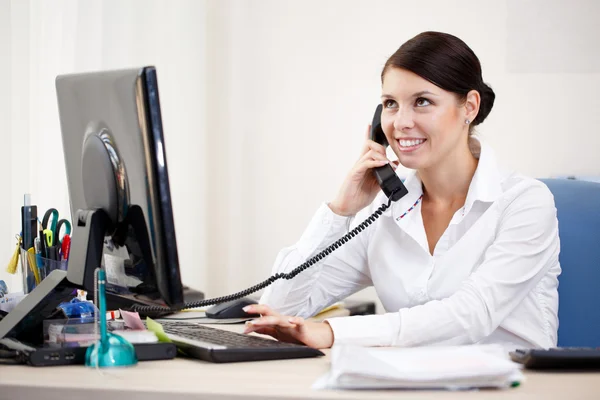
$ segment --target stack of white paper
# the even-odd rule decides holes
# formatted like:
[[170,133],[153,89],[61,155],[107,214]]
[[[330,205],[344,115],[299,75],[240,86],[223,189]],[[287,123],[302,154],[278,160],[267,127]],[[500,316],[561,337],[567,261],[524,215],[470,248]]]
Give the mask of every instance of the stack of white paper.
[[506,388],[517,384],[524,380],[519,365],[510,360],[506,351],[500,345],[484,345],[441,347],[397,348],[371,348],[342,345],[332,348],[330,371],[312,386],[316,389],[390,389],[399,388],[422,389],[433,388],[454,390],[487,387]]

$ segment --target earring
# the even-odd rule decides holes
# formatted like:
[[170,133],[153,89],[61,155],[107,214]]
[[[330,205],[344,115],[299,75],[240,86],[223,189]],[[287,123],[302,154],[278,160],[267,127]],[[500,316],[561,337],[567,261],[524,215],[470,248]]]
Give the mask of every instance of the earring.
[[469,125],[471,121],[468,119],[466,119],[465,122],[465,124]]

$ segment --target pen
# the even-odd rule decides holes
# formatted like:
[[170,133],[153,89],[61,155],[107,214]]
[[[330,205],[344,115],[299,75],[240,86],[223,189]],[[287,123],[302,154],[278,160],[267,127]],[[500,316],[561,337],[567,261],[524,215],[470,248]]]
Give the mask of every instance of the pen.
[[42,242],[38,236],[34,240],[34,246],[36,257],[37,266],[40,274],[41,280],[45,279],[46,275],[45,271],[45,267],[43,263],[42,254],[42,246],[41,242]]
[[70,249],[71,241],[70,236],[69,234],[65,234],[63,238],[61,248],[63,260],[68,260]]
[[[54,261],[59,261],[57,257],[58,255],[58,250],[57,246],[47,246],[47,259]],[[53,266],[49,267],[52,268],[53,268]]]
[[36,256],[35,256],[33,247],[32,247],[27,251],[28,263],[30,268],[34,276],[35,284],[38,286],[41,281],[36,261]]
[[44,229],[43,232],[43,236],[45,243],[46,248],[48,254],[48,250],[53,244],[53,233],[51,229]]
[[29,227],[28,223],[30,214],[29,204],[30,200],[30,194],[24,194],[24,204],[21,209],[22,227],[22,233],[23,241],[22,243],[23,249],[27,251],[29,248],[30,234]]
[[43,229],[41,223],[39,225],[39,232],[40,244],[40,248],[42,256],[43,257],[47,258],[47,253],[46,246],[43,233]]

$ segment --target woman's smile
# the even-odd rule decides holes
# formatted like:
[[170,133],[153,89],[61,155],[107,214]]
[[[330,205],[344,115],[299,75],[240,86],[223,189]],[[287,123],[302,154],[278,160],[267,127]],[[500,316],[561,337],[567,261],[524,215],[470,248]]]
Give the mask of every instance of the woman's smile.
[[417,138],[404,138],[398,140],[399,148],[400,152],[406,153],[413,152],[419,149],[425,143],[427,139]]

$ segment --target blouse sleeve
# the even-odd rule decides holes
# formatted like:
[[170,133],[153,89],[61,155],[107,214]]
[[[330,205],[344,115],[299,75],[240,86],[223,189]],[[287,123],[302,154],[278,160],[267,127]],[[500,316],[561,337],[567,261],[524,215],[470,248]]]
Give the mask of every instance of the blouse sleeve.
[[[372,284],[368,269],[366,257],[367,241],[366,234],[363,232],[341,246],[322,261],[316,263],[290,280],[278,280],[267,288],[260,301],[283,314],[310,317],[326,307]],[[340,216],[332,212],[327,204],[322,204],[297,243],[280,251],[273,266],[272,273],[288,273],[311,257],[319,253],[346,234],[353,218]]]

